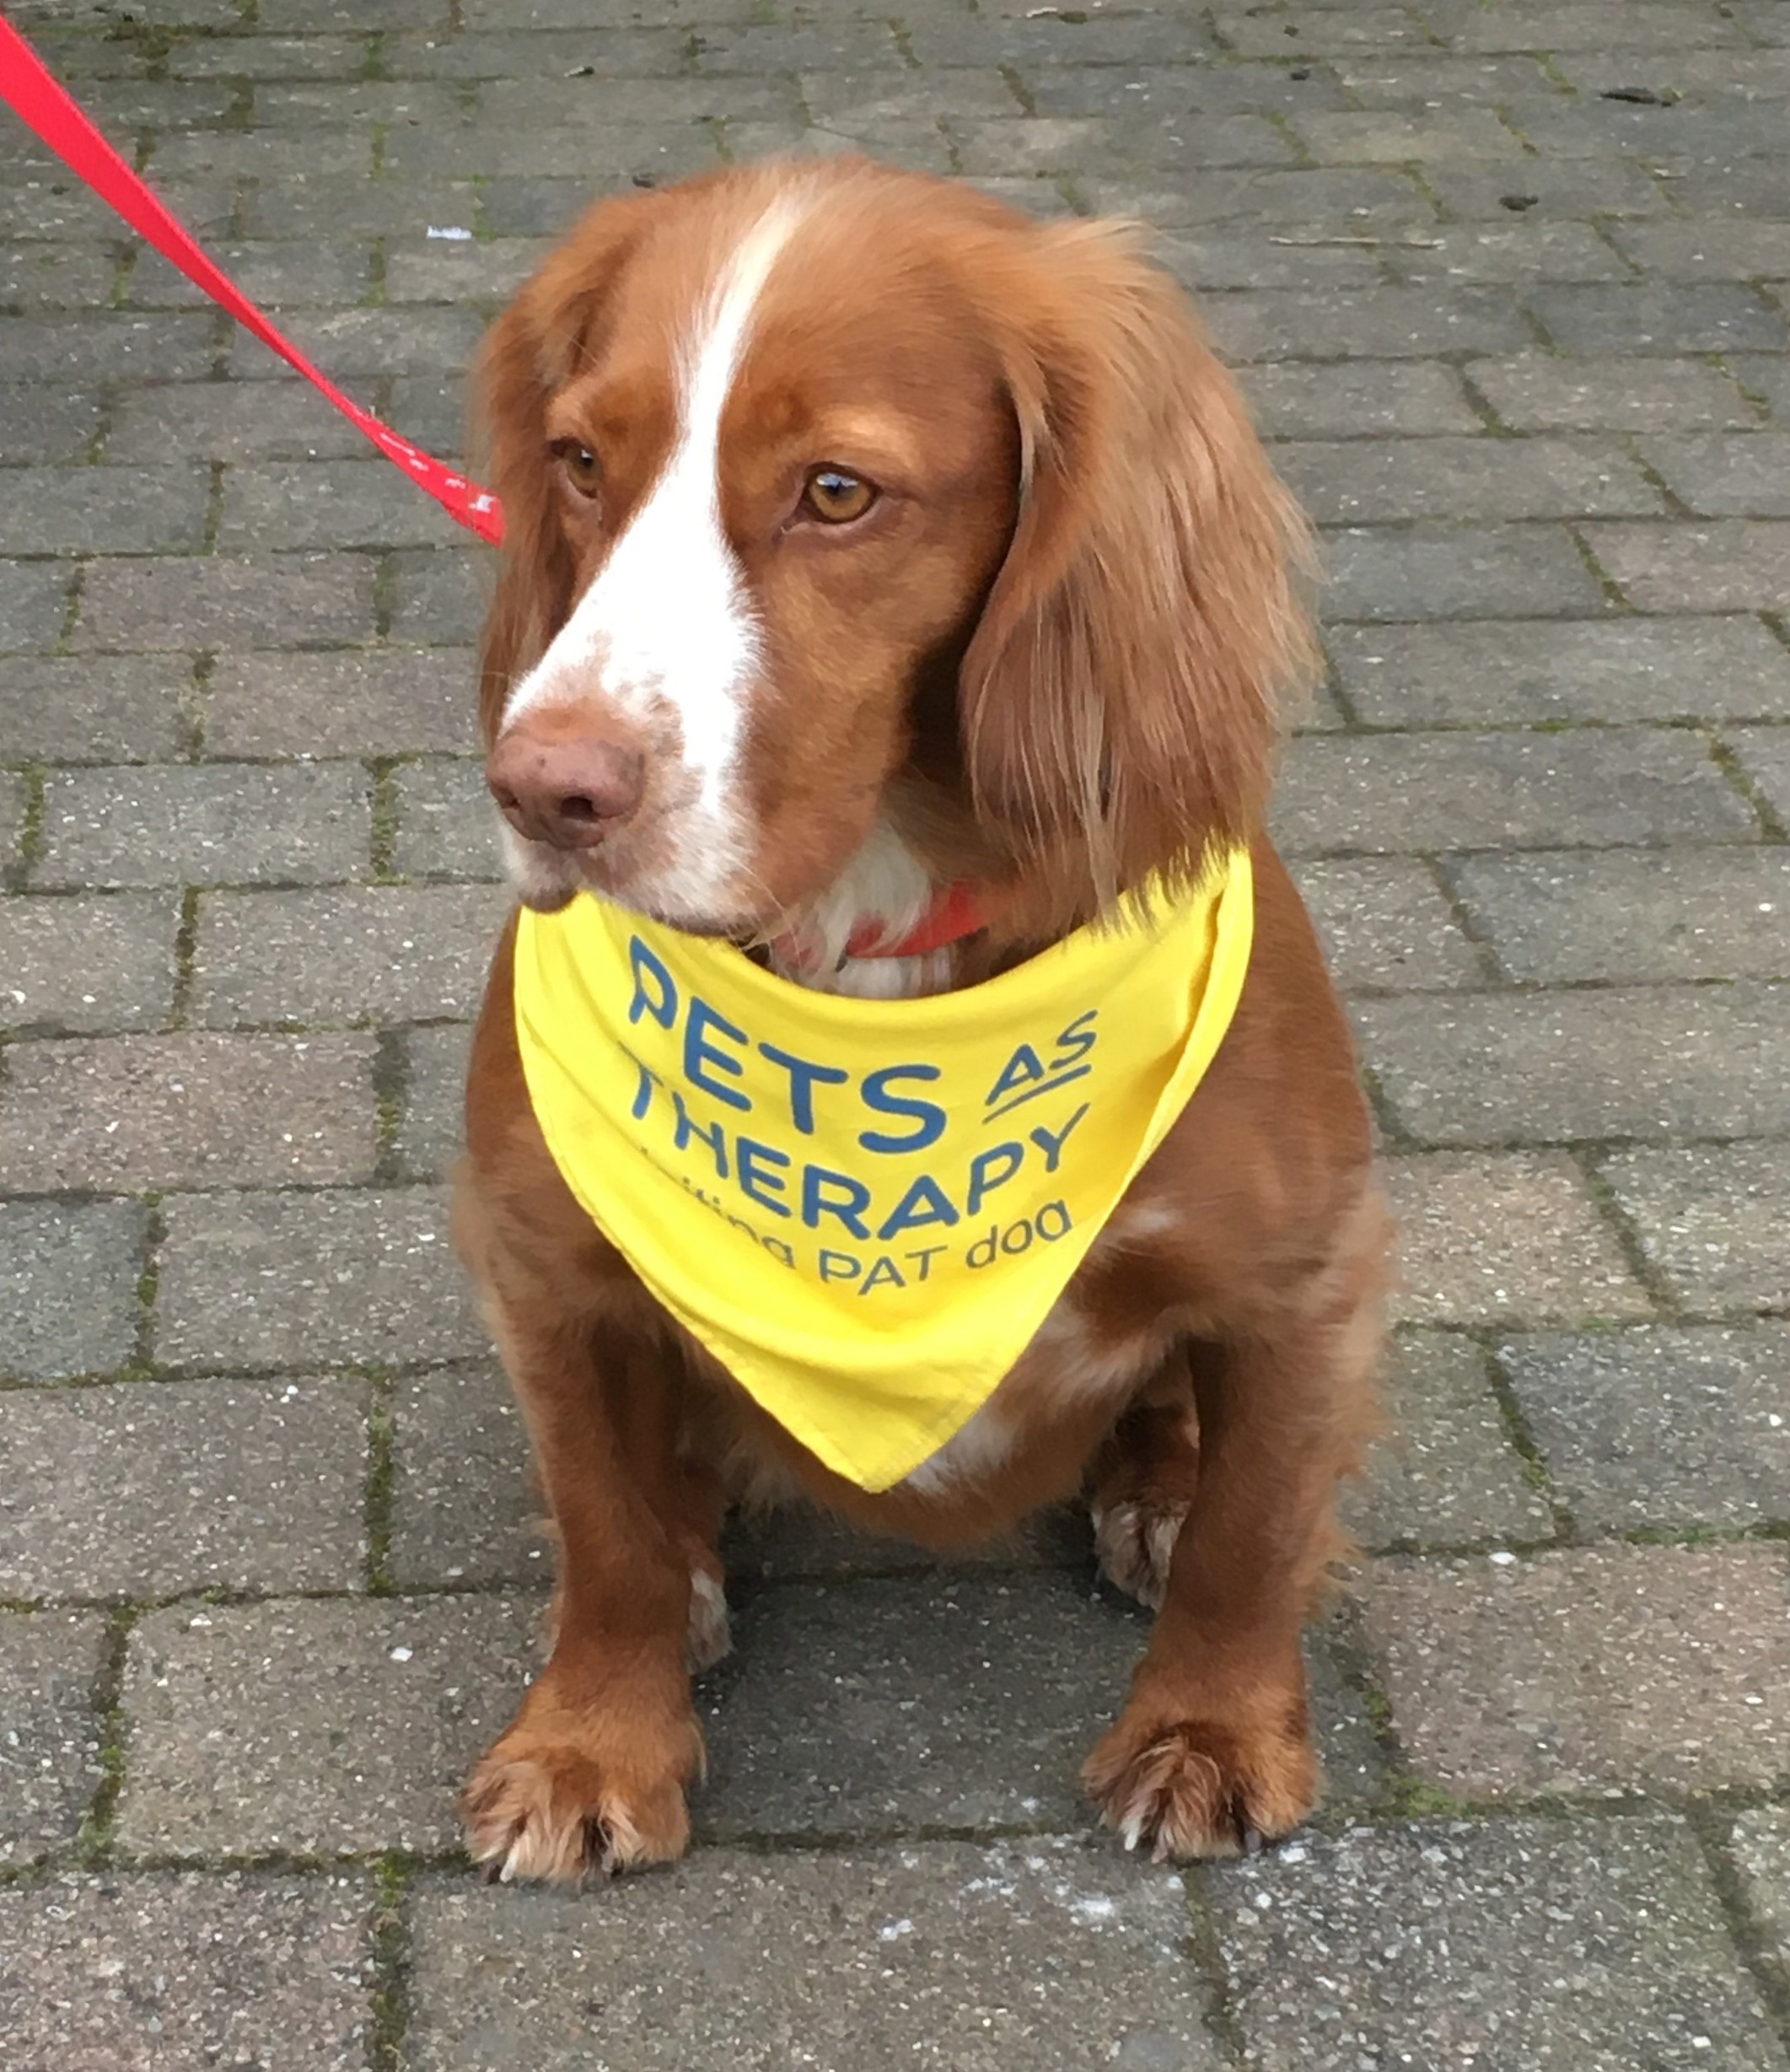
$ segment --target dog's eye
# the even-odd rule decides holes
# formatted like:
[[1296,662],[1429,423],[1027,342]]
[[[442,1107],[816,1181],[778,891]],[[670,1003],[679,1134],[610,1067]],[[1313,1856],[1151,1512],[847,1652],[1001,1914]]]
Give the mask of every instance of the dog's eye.
[[572,487],[582,496],[594,497],[600,488],[600,466],[596,456],[590,449],[575,439],[567,439],[554,442],[552,449]]
[[847,471],[825,465],[812,471],[806,480],[802,502],[806,513],[826,524],[842,525],[863,517],[874,504],[879,493],[874,486]]

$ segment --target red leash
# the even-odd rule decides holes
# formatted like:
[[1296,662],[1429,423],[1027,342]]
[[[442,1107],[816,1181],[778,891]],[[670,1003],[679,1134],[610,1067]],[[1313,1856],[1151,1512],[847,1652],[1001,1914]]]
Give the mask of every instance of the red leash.
[[418,448],[352,401],[293,346],[218,267],[58,83],[19,31],[0,17],[0,99],[155,249],[313,385],[390,459],[463,525],[494,546],[501,542],[503,529],[502,506],[494,495]]

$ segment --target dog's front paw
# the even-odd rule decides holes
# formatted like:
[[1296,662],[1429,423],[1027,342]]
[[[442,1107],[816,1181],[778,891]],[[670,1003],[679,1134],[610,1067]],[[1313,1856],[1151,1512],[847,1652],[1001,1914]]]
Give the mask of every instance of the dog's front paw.
[[495,1881],[537,1879],[562,1883],[676,1859],[684,1853],[690,1834],[684,1784],[702,1766],[701,1741],[693,1719],[667,1734],[619,1736],[591,1719],[565,1713],[532,1721],[525,1712],[476,1765],[461,1795],[460,1808],[470,1854]]
[[1196,1717],[1178,1719],[1129,1709],[1096,1746],[1083,1768],[1083,1780],[1106,1824],[1118,1832],[1128,1849],[1148,1848],[1155,1859],[1183,1861],[1245,1854],[1290,1832],[1309,1813],[1316,1800],[1320,1774],[1300,1706],[1284,1725],[1248,1726]]
[[1153,1611],[1164,1603],[1172,1555],[1188,1510],[1186,1504],[1159,1503],[1147,1496],[1105,1504],[1097,1500],[1090,1508],[1099,1570],[1113,1585]]

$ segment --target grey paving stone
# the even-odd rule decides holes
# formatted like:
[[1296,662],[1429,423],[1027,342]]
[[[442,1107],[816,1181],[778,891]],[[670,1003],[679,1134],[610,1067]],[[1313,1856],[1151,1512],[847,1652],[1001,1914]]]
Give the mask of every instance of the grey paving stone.
[[812,68],[842,73],[902,71],[903,60],[890,21],[835,18],[821,20],[809,18],[800,28],[768,22],[705,24],[689,38],[698,75],[780,72]]
[[[963,170],[970,175],[1075,171],[1088,165],[1133,159],[1154,169],[1288,168],[1297,165],[1299,153],[1282,132],[1257,113],[1207,114],[1194,121],[1151,121],[1144,110],[1130,120],[1119,116],[1022,116],[1011,101],[999,120],[965,114],[950,116],[952,135],[960,142]],[[825,126],[878,142],[899,108],[924,121],[927,79],[906,93],[885,95],[891,112],[883,116],[871,106],[860,116],[823,116],[818,119]]]
[[1501,439],[1483,433],[1473,438],[1400,439],[1382,442],[1358,439],[1282,444],[1276,449],[1275,464],[1313,520],[1325,525],[1454,518],[1501,520],[1590,515],[1655,515],[1664,511],[1664,500],[1614,441],[1587,439]]
[[1617,1332],[1525,1334],[1499,1347],[1499,1356],[1529,1429],[1547,1457],[1551,1474],[1581,1529],[1620,1532],[1641,1528],[1744,1527],[1782,1520],[1790,1505],[1790,1327],[1768,1321],[1746,1329],[1647,1327]]
[[[334,243],[288,239],[237,240],[213,248],[213,257],[256,304],[286,308],[361,303],[373,292],[375,253],[370,239]],[[148,251],[137,253],[129,277],[126,298],[128,307],[207,306],[210,298],[171,265]]]
[[1588,719],[1613,722],[1693,718],[1790,716],[1790,653],[1755,616],[1733,616],[1566,622],[1502,621],[1423,625],[1330,627],[1325,639],[1347,701],[1363,720],[1378,728],[1498,724]]
[[1664,217],[1672,211],[1664,185],[1650,178],[1642,165],[1612,154],[1610,158],[1550,160],[1536,157],[1513,157],[1501,164],[1477,158],[1455,164],[1433,160],[1425,168],[1427,184],[1446,213],[1457,218],[1502,221],[1513,213],[1539,219],[1581,219],[1590,214],[1622,218]]
[[158,1295],[159,1355],[171,1364],[219,1370],[382,1361],[408,1364],[454,1359],[482,1353],[486,1347],[449,1243],[446,1198],[438,1189],[405,1189],[172,1197],[164,1206],[167,1229]]
[[1402,281],[1500,282],[1526,287],[1538,281],[1628,280],[1632,272],[1606,240],[1586,223],[1535,219],[1519,215],[1501,222],[1450,224],[1403,238],[1387,238],[1378,248],[1382,261]]
[[1240,360],[1346,358],[1426,358],[1445,353],[1519,351],[1531,336],[1512,297],[1502,288],[1381,286],[1366,288],[1259,289],[1214,295],[1201,310],[1225,356]]
[[1294,872],[1299,889],[1324,944],[1332,976],[1344,992],[1418,990],[1481,983],[1486,975],[1477,953],[1460,931],[1429,868],[1414,860],[1366,858],[1304,864]]
[[1752,815],[1723,778],[1701,740],[1685,732],[1638,729],[1586,729],[1567,732],[1307,736],[1291,744],[1272,810],[1272,823],[1288,853],[1551,848],[1567,836],[1583,845],[1745,840],[1756,831]]
[[1362,8],[1342,10],[1320,6],[1260,16],[1248,8],[1223,8],[1214,13],[1214,23],[1225,47],[1247,55],[1280,57],[1344,54],[1364,46],[1379,52],[1411,48],[1433,56],[1435,41],[1411,11],[1401,8]]
[[497,838],[498,821],[486,781],[482,760],[436,760],[402,766],[394,774],[398,815],[390,866],[399,875],[497,881],[503,874]]
[[1463,1324],[1602,1321],[1651,1314],[1653,1305],[1629,1269],[1614,1233],[1602,1218],[1580,1172],[1565,1154],[1439,1153],[1389,1159],[1386,1174],[1400,1226],[1397,1251],[1399,1280],[1390,1303],[1393,1315],[1415,1321]]
[[1320,549],[1327,581],[1321,602],[1328,618],[1372,620],[1593,613],[1604,606],[1604,592],[1560,528],[1540,524],[1368,528],[1327,531]]
[[701,1709],[709,1753],[709,1784],[692,1809],[705,1834],[829,1833],[1012,1824],[1081,1827],[1088,1819],[1076,1776],[1081,1759],[1122,1700],[1128,1675],[1147,1639],[1148,1622],[1080,1577],[1043,1575],[854,1581],[850,1586],[789,1585],[754,1598],[734,1615],[734,1655],[702,1686]]
[[1097,213],[1134,215],[1163,230],[1238,218],[1287,231],[1347,231],[1357,235],[1373,229],[1404,229],[1436,222],[1435,206],[1407,174],[1376,168],[1213,170],[1177,184],[1144,168],[1124,178],[1095,174],[1078,178],[1078,188]]
[[695,33],[664,24],[655,27],[615,27],[592,23],[588,17],[573,28],[556,29],[535,26],[488,31],[470,29],[449,37],[433,33],[396,35],[388,40],[390,69],[398,80],[441,78],[470,81],[524,77],[564,78],[578,63],[591,62],[602,78],[674,76],[688,69],[692,40],[699,45],[709,25]]
[[361,1583],[367,1452],[365,1382],[308,1378],[266,1381],[130,1382],[96,1387],[0,1391],[0,1593],[16,1598],[141,1596],[218,1589],[265,1590],[350,1590]]
[[1430,362],[1338,362],[1331,363],[1255,364],[1239,370],[1239,379],[1261,432],[1271,438],[1320,438],[1395,433],[1409,435],[1476,432],[1483,421],[1470,405],[1459,374],[1452,366]]
[[1500,1566],[1494,1560],[1377,1562],[1363,1595],[1367,1627],[1390,1696],[1396,1729],[1421,1777],[1449,1790],[1476,1798],[1656,1786],[1683,1790],[1766,1782],[1780,1772],[1790,1751],[1790,1622],[1785,1621],[1786,1552],[1777,1546],[1616,1547],[1538,1555]]
[[1743,1813],[1734,1824],[1727,1850],[1737,1866],[1749,1908],[1764,1930],[1766,1946],[1781,1970],[1790,1960],[1790,1809],[1777,1806]]
[[297,1879],[238,1872],[201,1877],[110,1873],[91,1877],[72,1875],[0,1893],[0,2016],[18,2063],[40,2072],[187,2072],[187,2067],[278,2065],[282,2072],[352,2072],[363,2062],[374,2028],[368,1983],[374,1893],[363,1873]]
[[376,455],[367,459],[239,465],[227,471],[218,540],[223,551],[446,545],[461,536],[455,522],[400,471]]
[[[1047,1569],[1024,1574],[952,1574],[778,1588],[753,1596],[734,1616],[734,1653],[698,1693],[710,1760],[707,1785],[692,1806],[700,1833],[719,1838],[766,1833],[845,1834],[895,1827],[1083,1824],[1089,1818],[1076,1779],[1081,1759],[1122,1700],[1126,1676],[1147,1637],[1147,1621],[1084,1578]],[[1378,1783],[1378,1753],[1358,1707],[1325,1660],[1321,1638],[1314,1644],[1314,1703],[1334,1796],[1345,1802],[1371,1796]]]
[[1358,101],[1369,107],[1493,104],[1547,93],[1552,82],[1538,59],[1527,55],[1443,56],[1435,51],[1368,51],[1336,55],[1330,67]]
[[1085,1506],[1078,1499],[1040,1511],[1005,1535],[938,1553],[911,1542],[858,1531],[833,1513],[798,1500],[766,1510],[742,1507],[728,1515],[720,1548],[729,1579],[746,1583],[839,1581],[858,1576],[885,1577],[916,1574],[951,1578],[966,1570],[1057,1569],[1086,1579],[1095,1574],[1091,1526]]
[[71,762],[151,760],[172,757],[184,752],[189,729],[185,710],[191,686],[191,667],[179,658],[155,654],[69,658],[22,657],[0,661],[0,736],[8,759]]
[[19,1043],[9,1050],[8,1079],[0,1093],[0,1187],[21,1192],[78,1189],[121,1192],[153,1187],[340,1182],[371,1178],[376,1155],[376,1120],[372,1076],[375,1039],[367,1035],[298,1037],[191,1032]]
[[201,382],[159,384],[123,391],[114,400],[105,454],[110,462],[157,461],[172,454],[237,462],[261,459],[302,461],[342,455],[357,457],[368,450],[364,437],[307,384],[294,376],[233,383]]
[[[1292,116],[1347,105],[1347,99],[1330,68],[1287,67],[1264,63],[1156,63],[1137,58],[1079,64],[1037,54],[1029,47],[1039,40],[1039,22],[1023,20],[982,30],[1012,46],[1012,60],[1030,104],[1044,115],[1141,115],[1183,124],[1228,108]],[[1179,13],[1164,21],[1148,15],[1100,19],[1102,39],[1143,44],[1153,38],[1185,40],[1172,55],[1184,58],[1196,27],[1187,15]]]
[[388,557],[392,574],[391,638],[395,641],[435,648],[463,646],[476,641],[487,607],[493,577],[493,558],[486,552],[446,548],[403,550]]
[[289,1599],[196,1612],[189,1606],[148,1613],[132,1630],[122,1694],[128,1736],[126,1784],[118,1804],[117,1843],[125,1852],[178,1859],[278,1851],[322,1855],[398,1849],[433,1854],[458,1845],[454,1799],[467,1769],[509,1718],[535,1660],[547,1602],[543,1596],[491,1595],[406,1599]]
[[159,1026],[167,1020],[174,997],[179,900],[172,894],[124,893],[63,898],[0,897],[0,1029],[37,1035],[76,1033]]
[[217,322],[210,313],[186,312],[150,315],[95,309],[77,315],[9,318],[0,348],[0,379],[42,381],[75,388],[94,380],[200,379],[214,371]]
[[64,563],[0,561],[0,650],[19,653],[48,649],[57,643],[65,617],[72,570]]
[[1618,245],[1644,271],[1669,279],[1749,280],[1761,277],[1790,277],[1790,223],[1719,217],[1701,221],[1622,224],[1615,234]]
[[1790,729],[1760,727],[1730,729],[1727,739],[1737,752],[1744,774],[1781,819],[1790,819]]
[[1198,299],[1217,290],[1345,285],[1361,287],[1384,282],[1384,274],[1368,241],[1352,245],[1333,239],[1283,239],[1270,245],[1243,227],[1207,227],[1158,238],[1153,247],[1159,261]]
[[1517,139],[1491,108],[1466,105],[1440,110],[1384,109],[1314,113],[1298,118],[1296,130],[1318,163],[1375,163],[1400,164],[1439,159],[1448,161],[1482,158],[1507,160]]
[[23,838],[27,820],[27,784],[24,776],[0,771],[0,874],[15,880],[23,869]]
[[193,130],[159,137],[151,160],[151,170],[175,180],[215,175],[282,184],[336,175],[371,175],[374,170],[373,141],[369,130],[317,127],[299,132],[276,130]]
[[1099,1845],[1046,1838],[985,1849],[959,1842],[895,1843],[770,1857],[708,1849],[664,1876],[621,1881],[598,1909],[540,1892],[492,1896],[431,1880],[419,1892],[414,1939],[418,2010],[407,2035],[415,2072],[486,2072],[521,2062],[546,2072],[666,2072],[721,2063],[755,2072],[803,2063],[870,2072],[1040,2072],[1094,2064],[1216,2072],[1226,2059],[1203,2026],[1209,1986],[1187,1949],[1186,1905],[1180,1873],[1130,1864]]
[[1775,610],[1790,606],[1790,523],[1731,519],[1693,525],[1653,525],[1592,523],[1583,530],[1596,557],[1637,608],[1645,611]]
[[48,887],[335,882],[367,874],[371,833],[370,779],[357,763],[327,762],[296,767],[256,764],[109,767],[52,772],[46,780],[40,858],[32,870],[32,883]]
[[225,76],[261,78],[320,77],[353,78],[364,67],[364,40],[357,36],[306,36],[235,35],[180,43],[169,55],[169,70],[177,77],[199,78]]
[[1653,282],[1637,283],[1560,283],[1535,288],[1526,297],[1527,306],[1540,320],[1553,342],[1567,353],[1685,354],[1757,349],[1782,351],[1790,342],[1784,319],[1750,288],[1705,282],[1691,288]]
[[460,241],[430,239],[419,242],[386,240],[384,285],[387,296],[393,302],[460,300],[502,300],[515,292],[552,250],[550,239],[524,238],[486,238]]
[[1605,430],[1653,433],[1666,428],[1692,430],[1753,427],[1760,419],[1731,376],[1701,360],[1587,355],[1565,358],[1531,353],[1505,359],[1482,359],[1471,363],[1470,377],[1505,425],[1516,431]]
[[0,1372],[38,1380],[109,1370],[128,1360],[135,1348],[137,1331],[137,1282],[143,1266],[148,1224],[146,1211],[135,1203],[0,1203]]
[[[486,320],[476,310],[444,306],[290,311],[283,315],[281,328],[338,382],[380,378],[394,373],[438,369],[460,373],[471,363]],[[239,330],[232,336],[230,368],[234,375],[260,379],[282,365],[245,331]]]
[[466,1016],[476,1007],[499,927],[510,904],[508,894],[493,886],[443,885],[417,887],[356,887],[314,891],[225,892],[210,895],[202,904],[196,958],[196,1013],[206,1024],[340,1021],[370,1017],[390,1020]]
[[1765,357],[1735,355],[1728,362],[1729,370],[1759,401],[1774,424],[1790,423],[1790,361],[1781,356]]
[[1714,516],[1790,517],[1790,433],[1660,438],[1643,441],[1643,455],[1692,511]]
[[253,654],[220,657],[209,683],[205,745],[213,755],[265,756],[390,756],[433,752],[470,753],[476,746],[476,695],[470,654],[452,649],[314,654]]
[[1790,853],[1775,848],[1547,853],[1527,857],[1476,856],[1448,869],[1480,939],[1487,941],[1510,976],[1524,983],[1619,982],[1790,977]]
[[1384,1380],[1386,1430],[1370,1452],[1366,1477],[1346,1491],[1341,1513],[1347,1528],[1366,1547],[1378,1548],[1457,1546],[1487,1540],[1528,1542],[1553,1536],[1552,1510],[1506,1436],[1482,1348],[1470,1340],[1436,1331],[1400,1333],[1393,1345]]
[[273,557],[157,557],[98,561],[88,571],[73,645],[79,649],[245,649],[351,643],[369,638],[374,630],[373,562],[363,555],[293,555]]
[[418,1178],[433,1178],[444,1174],[463,1149],[465,1088],[472,1031],[470,1023],[447,1023],[406,1030],[402,1036],[406,1076],[402,1114],[397,1128],[396,1149],[404,1171]]
[[73,1843],[101,1777],[99,1725],[94,1699],[107,1642],[106,1618],[97,1612],[22,1613],[0,1612],[0,1866],[16,1866]]
[[1785,1133],[1790,1127],[1790,1097],[1779,1062],[1790,1022],[1790,988],[1742,984],[1717,988],[1617,988],[1454,998],[1446,993],[1357,1002],[1353,1015],[1368,1062],[1399,1125],[1425,1142],[1459,1144]]
[[495,1360],[435,1368],[400,1382],[395,1407],[394,1472],[388,1574],[399,1589],[505,1584],[544,1588],[552,1575],[553,1562],[546,1502],[532,1475],[528,1437],[507,1380]]
[[1486,9],[1457,3],[1434,11],[1437,30],[1451,49],[1481,51],[1588,49],[1602,51],[1618,46],[1632,51],[1652,50],[1674,55],[1684,50],[1740,43],[1742,35],[1712,6],[1674,4],[1671,0],[1625,0],[1622,5],[1610,0],[1572,0],[1562,6],[1536,4],[1536,0],[1503,0],[1497,9]]
[[1475,2063],[1504,2072],[1631,2072],[1717,2064],[1775,2072],[1780,2053],[1755,1988],[1726,1935],[1720,1902],[1691,1829],[1672,1815],[1565,1823],[1427,1824],[1319,1838],[1216,1874],[1208,1887],[1229,1983],[1231,2012],[1262,2072],[1358,2072],[1363,2066]]
[[0,464],[8,466],[67,464],[86,457],[101,423],[102,402],[97,392],[52,389],[36,382],[0,385]]
[[1790,1303],[1790,1265],[1783,1240],[1786,1209],[1790,1207],[1790,1159],[1782,1144],[1631,1151],[1606,1160],[1604,1174],[1636,1227],[1644,1250],[1674,1292],[1692,1311],[1707,1314],[1782,1309]]

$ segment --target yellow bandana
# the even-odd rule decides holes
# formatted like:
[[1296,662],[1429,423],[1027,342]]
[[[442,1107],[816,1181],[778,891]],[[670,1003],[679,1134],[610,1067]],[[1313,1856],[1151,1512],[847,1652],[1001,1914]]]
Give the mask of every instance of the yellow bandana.
[[572,1192],[656,1296],[759,1402],[829,1468],[870,1491],[896,1483],[943,1445],[992,1393],[1051,1310],[1132,1178],[1183,1109],[1227,1032],[1249,959],[1252,923],[1250,859],[1239,848],[1191,896],[1106,928],[1090,928],[985,984],[930,998],[864,1001],[809,991],[765,971],[732,945],[683,934],[582,893],[558,914],[521,914],[515,952],[515,1020],[534,1111]]

